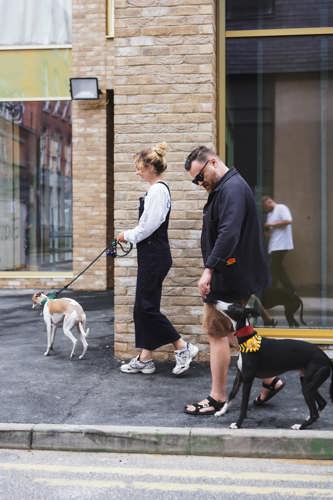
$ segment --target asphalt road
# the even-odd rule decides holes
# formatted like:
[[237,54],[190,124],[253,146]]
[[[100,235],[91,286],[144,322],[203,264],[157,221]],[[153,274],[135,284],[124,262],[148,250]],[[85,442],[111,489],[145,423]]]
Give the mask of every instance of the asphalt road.
[[[111,292],[83,292],[72,294],[83,306],[86,311],[91,332],[88,338],[89,348],[85,360],[68,360],[71,344],[58,329],[54,353],[48,357],[42,356],[46,346],[46,336],[43,318],[31,308],[31,294],[21,292],[14,295],[1,290],[0,311],[0,365],[1,389],[0,422],[31,423],[98,424],[193,427],[227,427],[237,418],[240,401],[239,395],[231,410],[223,417],[195,417],[183,414],[184,403],[200,400],[208,394],[210,383],[209,366],[195,362],[187,374],[177,379],[171,373],[172,363],[157,363],[158,371],[152,375],[133,375],[123,374],[119,372],[120,361],[113,357],[113,298]],[[288,373],[286,387],[264,407],[255,409],[250,405],[249,417],[243,425],[247,428],[278,428],[287,429],[304,418],[308,413],[301,392],[297,373]],[[320,420],[313,425],[312,429],[333,430],[333,409],[331,401],[322,413]],[[256,381],[252,394],[252,399],[258,394],[260,382]],[[328,381],[321,391],[328,400]],[[229,379],[230,387],[235,371],[233,367]]]
[[258,459],[147,455],[125,454],[83,453],[32,451],[0,450],[0,499],[5,500],[59,500],[67,499],[90,500],[104,499],[121,500],[131,500],[136,497],[145,500],[176,500],[209,499],[238,500],[242,498],[249,500],[311,499],[316,498],[333,499],[333,463],[325,461],[271,460]]

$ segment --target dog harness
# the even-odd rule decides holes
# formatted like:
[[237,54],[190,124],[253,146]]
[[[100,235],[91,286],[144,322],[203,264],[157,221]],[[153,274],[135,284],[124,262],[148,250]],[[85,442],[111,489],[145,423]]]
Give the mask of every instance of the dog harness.
[[259,351],[261,345],[262,337],[256,332],[251,324],[249,319],[251,316],[256,317],[257,315],[255,310],[251,308],[245,307],[239,304],[227,303],[218,300],[215,306],[216,309],[222,312],[232,320],[236,330],[234,334],[237,337],[240,351],[246,353]]
[[256,334],[248,339],[244,342],[239,345],[240,351],[241,352],[246,352],[244,353],[252,352],[258,352],[261,346],[262,337],[256,333]]
[[261,346],[262,336],[256,333],[252,325],[248,325],[239,329],[235,332],[235,336],[239,338],[251,336],[244,341],[243,342],[239,342],[239,346],[240,352],[246,352],[244,353],[253,352],[258,352]]

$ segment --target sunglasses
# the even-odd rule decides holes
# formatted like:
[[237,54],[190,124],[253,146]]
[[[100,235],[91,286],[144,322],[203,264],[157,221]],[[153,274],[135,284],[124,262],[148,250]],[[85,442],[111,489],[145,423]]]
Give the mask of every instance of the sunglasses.
[[205,163],[200,171],[194,178],[191,182],[197,185],[200,183],[198,182],[203,182],[204,180],[204,176],[203,172],[205,168],[210,161],[210,159],[208,159]]

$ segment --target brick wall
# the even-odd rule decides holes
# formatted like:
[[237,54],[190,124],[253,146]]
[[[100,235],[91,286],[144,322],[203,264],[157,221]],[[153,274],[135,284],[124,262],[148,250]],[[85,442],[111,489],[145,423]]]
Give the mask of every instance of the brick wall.
[[[73,203],[74,245],[74,266],[76,271],[85,267],[107,245],[107,204],[106,113],[105,92],[99,101],[73,101]],[[111,84],[107,81],[106,54],[109,49],[108,42],[105,38],[105,2],[94,0],[73,0],[73,19],[72,76],[94,76],[98,78],[101,89],[109,88]],[[103,257],[81,277],[75,286],[81,289],[105,289],[107,284],[107,273],[106,258]]]
[[[198,298],[197,283],[201,268],[200,248],[201,210],[206,195],[192,184],[184,171],[184,158],[198,144],[215,144],[216,125],[215,106],[215,3],[211,1],[189,0],[185,1],[167,0],[156,2],[141,0],[130,2],[116,1],[116,35],[111,56],[112,64],[108,65],[115,93],[115,227],[117,231],[134,226],[137,219],[138,198],[148,187],[138,180],[133,170],[133,154],[145,146],[164,141],[169,144],[167,179],[171,189],[173,206],[169,232],[173,258],[173,266],[164,285],[162,307],[179,332],[198,343],[202,342],[201,359],[207,359],[206,339],[198,338],[201,333],[200,318],[202,307]],[[115,275],[115,346],[118,357],[128,357],[134,353],[134,342],[132,313],[135,290],[136,262],[134,251],[129,258],[116,260]],[[169,346],[159,350],[156,356],[164,358],[172,352]]]

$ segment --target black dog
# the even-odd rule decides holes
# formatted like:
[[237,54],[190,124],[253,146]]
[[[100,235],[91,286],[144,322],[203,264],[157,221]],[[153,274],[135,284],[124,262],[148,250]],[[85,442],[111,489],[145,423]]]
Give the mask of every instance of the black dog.
[[266,310],[274,307],[280,305],[284,306],[285,314],[289,327],[298,327],[299,325],[298,321],[295,319],[294,315],[299,308],[300,310],[300,322],[304,325],[306,325],[303,318],[303,302],[301,298],[296,294],[291,292],[285,288],[275,287],[269,287],[264,290],[263,295],[261,299],[262,304]]
[[302,423],[293,425],[292,429],[305,429],[319,418],[319,413],[326,405],[326,401],[320,394],[318,390],[331,373],[330,396],[333,403],[333,363],[319,347],[304,341],[288,339],[278,340],[260,337],[249,323],[249,317],[258,316],[255,310],[232,305],[225,311],[232,319],[237,320],[236,335],[241,350],[237,365],[238,369],[234,383],[227,402],[221,410],[214,415],[218,416],[224,414],[231,402],[235,397],[243,382],[243,390],[240,414],[236,423],[231,424],[230,428],[240,428],[246,416],[251,388],[255,378],[270,378],[291,370],[298,370],[302,371],[301,382],[302,392],[311,415]]

